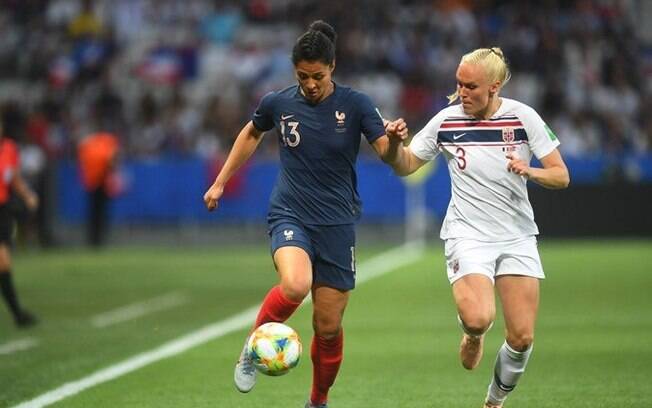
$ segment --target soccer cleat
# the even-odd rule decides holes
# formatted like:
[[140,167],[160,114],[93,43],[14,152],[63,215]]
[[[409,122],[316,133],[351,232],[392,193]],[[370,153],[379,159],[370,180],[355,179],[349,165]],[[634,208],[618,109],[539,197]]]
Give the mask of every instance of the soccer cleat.
[[317,404],[313,404],[310,400],[305,404],[304,408],[328,408],[328,407],[327,403]]
[[471,370],[477,367],[482,357],[483,351],[483,344],[484,336],[471,336],[467,334],[464,334],[460,345],[460,356],[463,367],[469,370]]
[[496,405],[487,401],[486,401],[483,406],[483,408],[502,408],[502,405]]
[[234,371],[234,380],[236,388],[243,393],[249,392],[255,385],[256,381],[257,371],[247,350],[248,338],[247,338]]
[[28,311],[22,310],[15,318],[15,323],[18,328],[28,328],[37,324],[38,322],[37,318]]

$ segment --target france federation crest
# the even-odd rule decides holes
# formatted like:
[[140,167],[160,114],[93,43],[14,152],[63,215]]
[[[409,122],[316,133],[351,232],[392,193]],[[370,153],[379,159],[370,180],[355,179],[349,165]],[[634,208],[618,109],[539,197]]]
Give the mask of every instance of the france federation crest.
[[335,116],[337,123],[335,130],[338,133],[342,133],[346,131],[345,125],[345,121],[346,115],[344,112],[335,111]]

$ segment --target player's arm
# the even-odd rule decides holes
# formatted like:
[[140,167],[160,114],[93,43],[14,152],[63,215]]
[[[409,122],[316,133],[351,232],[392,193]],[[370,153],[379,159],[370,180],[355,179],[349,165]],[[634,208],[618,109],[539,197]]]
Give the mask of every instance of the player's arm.
[[543,168],[530,167],[526,162],[520,159],[512,153],[508,154],[507,157],[509,160],[507,168],[510,172],[523,176],[549,189],[562,189],[568,187],[570,180],[569,172],[558,149],[555,148],[552,152],[540,159]]
[[391,166],[396,174],[400,176],[406,176],[413,173],[426,163],[414,155],[411,150],[403,145],[403,141],[407,139],[408,133],[407,126],[402,118],[391,122],[384,121],[386,134],[373,142],[372,145],[379,157],[386,163]]
[[242,166],[251,156],[257,148],[262,138],[263,132],[259,130],[254,126],[252,121],[249,121],[240,132],[236,139],[224,165],[220,171],[214,182],[204,195],[204,201],[209,211],[213,210],[217,207],[218,201],[221,197],[224,191],[224,187],[228,181]]
[[16,173],[13,178],[11,183],[11,187],[22,200],[30,211],[35,211],[38,207],[38,197],[30,188],[19,173]]

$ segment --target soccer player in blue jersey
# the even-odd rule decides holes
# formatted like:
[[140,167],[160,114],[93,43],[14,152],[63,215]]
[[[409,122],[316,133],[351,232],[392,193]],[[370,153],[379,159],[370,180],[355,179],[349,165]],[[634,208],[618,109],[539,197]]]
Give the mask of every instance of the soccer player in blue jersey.
[[[209,211],[215,209],[227,182],[252,154],[267,131],[276,128],[280,150],[280,173],[271,196],[268,218],[271,251],[280,282],[267,293],[253,327],[269,322],[282,322],[288,319],[306,296],[312,291],[314,335],[310,350],[313,363],[313,384],[307,407],[326,407],[329,390],[336,377],[342,360],[343,340],[342,317],[355,281],[355,237],[354,224],[360,215],[361,205],[358,193],[355,166],[362,133],[383,161],[393,157],[407,132],[404,122],[392,122],[392,131],[386,134],[384,121],[367,95],[336,83],[331,79],[335,65],[335,47],[336,33],[332,27],[323,21],[316,21],[296,42],[292,51],[292,59],[298,84],[264,96],[250,121],[241,130],[222,169],[203,198]],[[255,384],[256,372],[247,353],[245,343],[234,372],[235,385],[240,392],[249,392]]]
[[[494,285],[502,302],[507,337],[499,350],[485,401],[485,408],[500,408],[526,368],[532,348],[539,297],[539,281],[544,275],[537,248],[536,236],[538,232],[527,193],[526,182],[530,180],[550,189],[560,189],[569,186],[569,173],[557,148],[560,141],[535,111],[523,103],[499,96],[500,90],[511,76],[501,48],[480,48],[463,56],[457,71],[457,91],[449,97],[451,103],[460,98],[462,103],[444,108],[415,136],[409,146],[399,149],[388,161],[399,175],[408,175],[441,153],[447,161],[451,177],[452,195],[440,235],[445,242],[447,270],[458,312],[458,318],[464,333],[460,347],[461,364],[471,371],[481,360],[484,335],[490,328],[495,318]],[[542,168],[531,167],[529,163],[534,154],[541,162]],[[388,125],[389,134],[398,123]]]

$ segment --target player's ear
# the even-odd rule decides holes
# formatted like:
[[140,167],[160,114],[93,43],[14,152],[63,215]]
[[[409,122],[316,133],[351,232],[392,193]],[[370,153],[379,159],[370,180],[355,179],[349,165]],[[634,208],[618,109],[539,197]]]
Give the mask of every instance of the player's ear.
[[500,89],[500,81],[497,81],[490,85],[489,91],[491,96],[495,95]]
[[336,63],[335,64],[335,60],[333,60],[333,62],[329,65],[329,69],[331,73],[334,71]]

